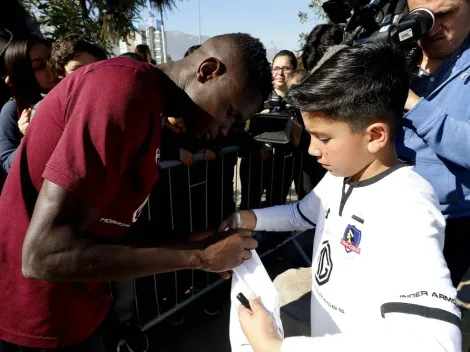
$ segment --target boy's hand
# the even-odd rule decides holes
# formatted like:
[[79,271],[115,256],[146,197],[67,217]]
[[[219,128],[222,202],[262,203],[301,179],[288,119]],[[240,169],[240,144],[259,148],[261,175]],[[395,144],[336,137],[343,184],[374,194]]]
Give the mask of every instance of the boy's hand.
[[180,149],[180,161],[182,161],[184,165],[189,166],[193,165],[196,162],[192,153],[184,149]]
[[256,226],[257,219],[255,213],[251,210],[244,210],[242,211],[236,212],[230,216],[230,217],[223,221],[219,227],[219,231],[225,231],[227,228],[232,229],[241,228],[250,230],[254,230]]
[[250,299],[251,311],[240,304],[239,313],[239,317],[242,329],[245,335],[253,348],[254,352],[281,352],[282,341],[278,334],[276,325],[271,315],[264,307],[258,299]]

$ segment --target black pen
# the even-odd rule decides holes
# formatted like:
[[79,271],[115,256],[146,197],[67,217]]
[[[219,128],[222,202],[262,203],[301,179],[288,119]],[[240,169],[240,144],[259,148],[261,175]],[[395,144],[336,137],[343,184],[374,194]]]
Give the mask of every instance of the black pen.
[[244,294],[240,292],[236,297],[244,307],[250,310],[251,310],[251,307],[248,300],[244,295]]

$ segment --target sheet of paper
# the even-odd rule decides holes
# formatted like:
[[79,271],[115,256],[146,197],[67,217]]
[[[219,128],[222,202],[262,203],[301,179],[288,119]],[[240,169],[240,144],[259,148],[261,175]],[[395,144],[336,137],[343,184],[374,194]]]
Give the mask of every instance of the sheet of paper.
[[231,300],[230,325],[230,339],[232,352],[253,351],[241,328],[238,316],[238,310],[240,303],[236,297],[241,292],[249,299],[252,294],[254,294],[261,299],[262,303],[273,316],[277,325],[279,334],[283,339],[284,335],[280,317],[279,294],[270,278],[257,253],[253,249],[252,254],[252,258],[236,268],[236,272],[243,279],[241,280],[234,274],[232,279]]

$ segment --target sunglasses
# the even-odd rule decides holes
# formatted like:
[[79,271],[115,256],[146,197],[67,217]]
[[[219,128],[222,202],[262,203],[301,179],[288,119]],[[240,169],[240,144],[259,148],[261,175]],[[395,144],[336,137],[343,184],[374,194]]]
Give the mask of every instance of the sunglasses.
[[4,28],[0,28],[0,56],[3,55],[6,49],[10,43],[13,39],[13,34],[8,30]]

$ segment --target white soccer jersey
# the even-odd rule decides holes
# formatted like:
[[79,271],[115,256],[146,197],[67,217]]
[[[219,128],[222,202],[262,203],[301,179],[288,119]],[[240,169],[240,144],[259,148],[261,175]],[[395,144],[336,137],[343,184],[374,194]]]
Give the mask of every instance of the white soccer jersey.
[[278,231],[297,230],[306,230],[316,226],[312,266],[312,291],[311,316],[312,337],[292,337],[283,340],[282,351],[310,351],[314,352],[333,351],[392,351],[396,352],[417,351],[461,351],[460,312],[455,303],[456,295],[443,254],[445,221],[439,209],[439,204],[431,186],[410,167],[398,165],[368,180],[353,182],[327,174],[315,189],[302,200],[294,204],[256,210],[257,224],[256,230]]

